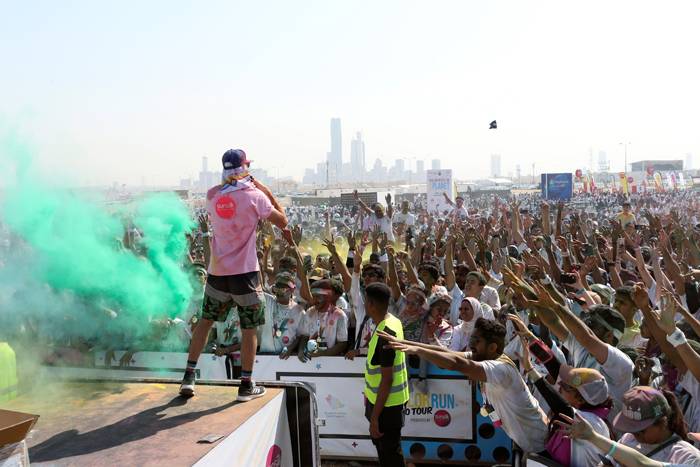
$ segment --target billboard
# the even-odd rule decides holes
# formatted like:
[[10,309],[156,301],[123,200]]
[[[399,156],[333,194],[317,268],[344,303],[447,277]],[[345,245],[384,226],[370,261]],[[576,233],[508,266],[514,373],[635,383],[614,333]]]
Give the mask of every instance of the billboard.
[[573,191],[573,178],[571,173],[549,173],[545,174],[541,174],[541,190],[543,198],[549,200],[568,200],[572,197]]
[[443,170],[426,170],[427,181],[426,179],[427,187],[426,186],[428,210],[430,213],[448,211],[452,210],[452,206],[447,203],[442,193],[446,193],[452,199],[455,195],[453,188],[454,187],[451,168]]

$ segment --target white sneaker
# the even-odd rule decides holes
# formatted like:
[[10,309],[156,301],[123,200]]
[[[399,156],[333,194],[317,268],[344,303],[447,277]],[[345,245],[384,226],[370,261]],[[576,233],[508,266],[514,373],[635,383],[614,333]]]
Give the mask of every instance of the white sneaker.
[[186,373],[183,379],[180,389],[179,394],[184,397],[190,397],[194,396],[195,376],[193,372],[191,373]]

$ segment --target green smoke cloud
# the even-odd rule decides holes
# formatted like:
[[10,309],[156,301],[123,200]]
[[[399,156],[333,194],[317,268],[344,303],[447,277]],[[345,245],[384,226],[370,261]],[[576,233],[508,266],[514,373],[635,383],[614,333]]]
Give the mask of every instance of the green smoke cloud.
[[[4,186],[0,199],[0,220],[18,241],[12,241],[13,248],[0,263],[0,322],[18,326],[40,327],[54,337],[77,334],[88,339],[100,339],[100,332],[123,335],[126,340],[147,333],[150,319],[183,317],[193,295],[191,277],[183,266],[188,244],[185,235],[194,225],[187,208],[175,194],[164,193],[150,196],[127,207],[111,208],[104,202],[92,200],[73,191],[53,186],[40,176],[31,149],[12,134],[0,138],[0,186]],[[139,256],[122,248],[120,242],[124,233],[124,218],[127,214],[143,233],[144,256]],[[116,310],[118,316],[103,312],[105,308]]]

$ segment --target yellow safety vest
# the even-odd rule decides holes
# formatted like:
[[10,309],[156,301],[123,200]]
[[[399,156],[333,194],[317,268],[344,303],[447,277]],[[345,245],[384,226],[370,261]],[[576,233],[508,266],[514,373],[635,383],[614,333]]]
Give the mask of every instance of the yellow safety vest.
[[[400,320],[391,314],[387,314],[386,319],[379,323],[369,343],[365,372],[365,388],[364,393],[369,402],[375,405],[381,380],[381,365],[371,365],[372,360],[378,340],[377,331],[381,331],[387,328],[391,329],[396,335],[397,339],[403,339],[403,328]],[[404,353],[396,350],[393,366],[393,377],[390,392],[385,404],[388,407],[406,404],[409,399],[408,376]]]
[[15,353],[8,343],[4,342],[0,342],[0,401],[3,402],[14,399],[17,395],[18,382],[16,368],[16,362]]

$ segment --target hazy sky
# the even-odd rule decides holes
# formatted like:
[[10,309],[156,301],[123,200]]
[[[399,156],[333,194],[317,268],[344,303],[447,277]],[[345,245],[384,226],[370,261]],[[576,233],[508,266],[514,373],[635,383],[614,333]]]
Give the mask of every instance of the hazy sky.
[[[534,170],[572,171],[588,164],[589,148],[607,151],[614,171],[623,169],[622,141],[629,142],[630,161],[645,158],[683,158],[691,152],[700,166],[700,127],[699,2],[591,1],[333,1],[194,2],[158,1],[51,1],[13,2],[0,0],[0,120],[23,129],[37,146],[47,169],[63,164],[81,181],[96,183],[177,183],[180,177],[195,175],[205,154],[218,169],[220,154],[229,147],[243,147],[258,166],[299,178],[304,169],[324,160],[329,147],[329,119],[342,118],[344,159],[349,160],[350,136],[360,129],[364,135],[369,166],[380,156],[388,166],[397,158],[440,158],[444,168],[454,168],[459,179],[488,175],[490,153],[501,153],[505,175],[520,163],[525,174]],[[486,129],[493,118],[500,122],[497,132]]]

